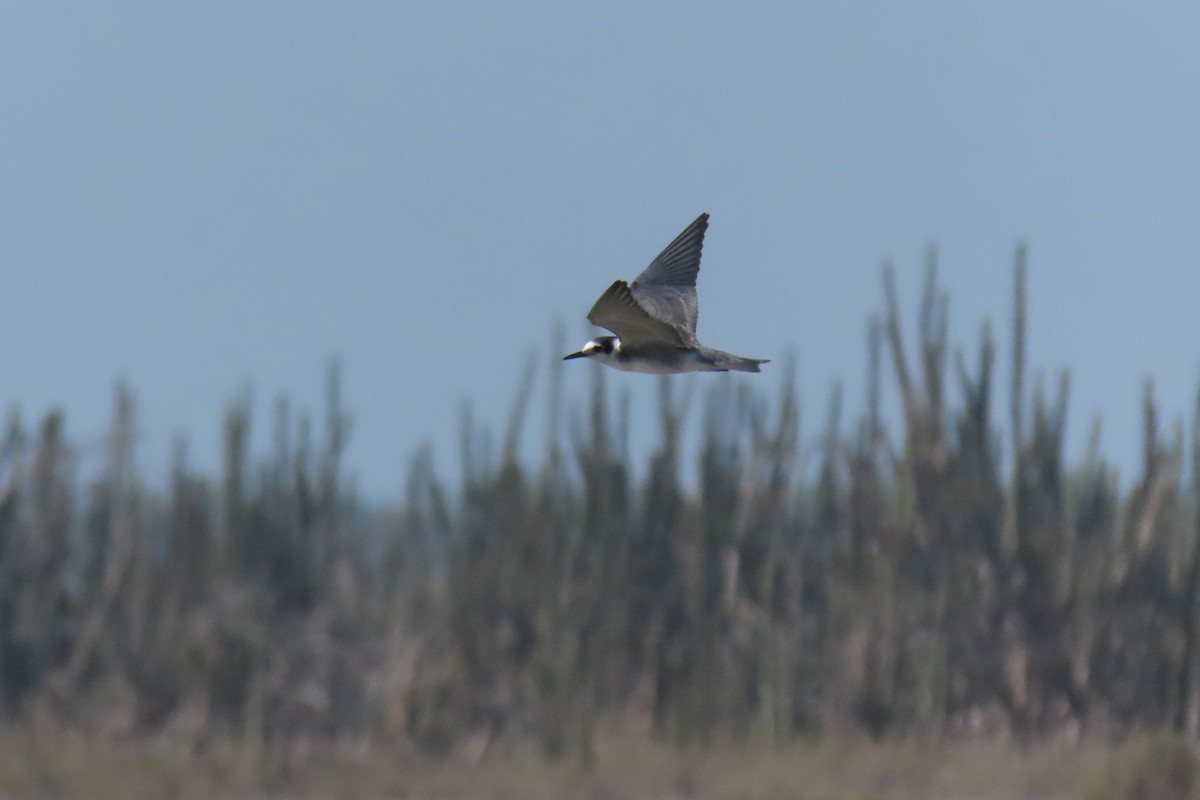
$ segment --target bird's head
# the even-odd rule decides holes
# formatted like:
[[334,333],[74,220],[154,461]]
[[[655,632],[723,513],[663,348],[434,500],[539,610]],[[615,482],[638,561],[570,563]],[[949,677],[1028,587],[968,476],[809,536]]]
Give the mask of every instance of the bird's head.
[[602,336],[588,341],[577,352],[564,356],[563,360],[568,360],[587,357],[598,357],[600,361],[609,360],[620,345],[616,336]]

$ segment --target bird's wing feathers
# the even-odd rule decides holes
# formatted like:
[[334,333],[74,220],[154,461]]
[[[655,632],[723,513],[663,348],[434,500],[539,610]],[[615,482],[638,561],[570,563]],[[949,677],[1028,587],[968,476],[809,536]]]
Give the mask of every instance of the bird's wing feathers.
[[633,298],[646,313],[658,320],[683,330],[681,337],[690,344],[694,342],[698,315],[698,300],[695,286],[700,264],[703,242],[709,220],[708,213],[702,213],[661,252],[634,281],[630,287]]
[[656,343],[687,347],[698,345],[695,335],[698,312],[696,280],[699,269],[704,236],[708,225],[708,213],[702,213],[661,252],[631,284],[617,280],[596,302],[588,316],[588,321],[612,331],[626,344]]
[[693,341],[698,317],[698,304],[696,288],[652,285],[642,285],[636,282],[629,288],[633,298],[642,309],[653,318],[680,329]]
[[650,313],[624,280],[618,280],[611,285],[596,302],[587,316],[588,321],[613,332],[626,345],[635,345],[658,343],[681,347],[694,346],[695,340],[690,331]]
[[703,213],[674,239],[637,277],[634,282],[634,287],[663,286],[695,288],[699,269],[704,236],[708,225],[708,213]]

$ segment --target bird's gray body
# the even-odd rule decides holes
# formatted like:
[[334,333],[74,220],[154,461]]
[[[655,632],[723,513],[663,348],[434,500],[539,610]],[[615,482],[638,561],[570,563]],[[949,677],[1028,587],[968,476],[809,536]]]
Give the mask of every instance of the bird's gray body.
[[[634,347],[627,346],[616,337],[599,337],[588,344],[596,343],[602,345],[594,352],[584,354],[599,362],[623,371],[651,374],[668,374],[699,371],[737,371],[760,372],[759,365],[763,360],[746,358],[700,345],[692,349],[666,344],[649,343]],[[611,340],[611,348],[605,346],[604,340]]]
[[579,351],[563,359],[589,357],[620,370],[655,374],[665,374],[696,371],[736,371],[759,372],[759,365],[768,360],[743,357],[701,345],[695,335],[698,312],[696,281],[708,218],[706,213],[701,215],[667,246],[631,284],[619,279],[603,293],[588,314],[589,321],[616,334],[591,340]]

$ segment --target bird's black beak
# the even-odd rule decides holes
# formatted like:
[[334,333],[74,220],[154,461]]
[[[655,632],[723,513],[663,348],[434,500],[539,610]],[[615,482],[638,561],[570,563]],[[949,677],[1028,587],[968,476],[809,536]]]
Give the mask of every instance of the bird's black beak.
[[562,360],[570,360],[587,356],[588,354],[581,351],[564,356]]

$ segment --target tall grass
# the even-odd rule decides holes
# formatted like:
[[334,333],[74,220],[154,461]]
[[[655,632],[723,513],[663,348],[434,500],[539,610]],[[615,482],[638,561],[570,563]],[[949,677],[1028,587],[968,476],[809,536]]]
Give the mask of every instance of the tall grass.
[[[461,437],[462,481],[448,486],[434,471],[428,449],[413,453],[397,507],[373,510],[354,500],[342,461],[352,424],[343,407],[341,369],[331,363],[321,424],[277,402],[270,455],[251,459],[249,403],[239,395],[225,407],[222,474],[196,474],[178,442],[165,492],[151,491],[132,465],[136,410],[130,389],[116,387],[107,463],[97,476],[77,475],[59,411],[50,411],[32,431],[15,409],[0,436],[0,709],[11,726],[50,725],[65,731],[177,737],[200,749],[233,736],[284,772],[316,742],[364,742],[471,757],[511,742],[534,742],[546,753],[596,758],[598,738],[624,733],[689,745],[836,735],[931,741],[965,737],[1027,741],[1169,727],[1194,737],[1200,724],[1198,610],[1200,602],[1200,478],[1182,480],[1185,449],[1200,458],[1200,396],[1190,430],[1163,430],[1151,384],[1144,389],[1144,464],[1133,485],[1122,489],[1095,444],[1077,465],[1064,460],[1070,377],[1026,379],[1025,250],[1015,256],[1010,392],[997,392],[995,340],[987,322],[969,353],[947,341],[948,301],[930,251],[913,344],[906,341],[893,270],[885,267],[882,311],[868,322],[868,392],[863,419],[846,422],[840,390],[833,393],[819,444],[807,448],[800,438],[800,399],[788,379],[777,397],[717,377],[695,399],[670,377],[659,381],[657,444],[646,464],[634,464],[628,446],[628,398],[611,391],[598,369],[584,410],[564,408],[557,336],[547,391],[549,440],[539,463],[522,461],[520,444],[533,380],[523,380],[497,448],[464,408]],[[887,431],[880,397],[889,379],[899,390],[903,424]],[[694,415],[701,421],[702,441],[691,449],[681,432]],[[686,487],[680,477],[692,461],[699,480]]]

